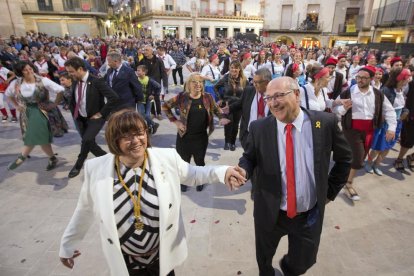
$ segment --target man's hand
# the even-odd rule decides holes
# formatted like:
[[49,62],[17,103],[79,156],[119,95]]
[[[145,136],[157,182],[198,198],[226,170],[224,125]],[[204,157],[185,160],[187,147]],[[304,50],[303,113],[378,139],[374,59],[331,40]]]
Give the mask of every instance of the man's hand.
[[388,130],[386,133],[386,141],[390,141],[394,139],[395,137],[395,132],[391,131]]
[[342,99],[341,102],[345,110],[349,110],[352,106],[352,100],[350,99]]
[[238,167],[229,167],[226,171],[225,179],[225,183],[229,188],[232,192],[232,190],[236,190],[240,187],[244,185],[246,181],[245,174],[244,170],[241,168],[237,166]]
[[223,118],[219,120],[219,124],[224,126],[225,125],[226,125],[231,122],[230,120],[226,118]]
[[75,250],[73,256],[70,258],[62,258],[61,256],[60,260],[64,266],[68,267],[68,268],[72,269],[74,265],[74,259],[80,255],[82,254],[77,250]]
[[147,98],[151,101],[154,100],[154,96],[152,95]]
[[99,112],[95,114],[90,118],[93,119],[98,119],[102,118],[102,116],[100,112]]

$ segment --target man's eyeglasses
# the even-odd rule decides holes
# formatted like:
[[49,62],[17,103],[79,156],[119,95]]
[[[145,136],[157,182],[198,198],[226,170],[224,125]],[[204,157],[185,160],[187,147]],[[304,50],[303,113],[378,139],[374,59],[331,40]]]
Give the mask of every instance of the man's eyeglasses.
[[294,91],[295,90],[290,90],[286,92],[278,93],[278,92],[276,93],[272,96],[264,96],[263,99],[265,102],[268,102],[276,100],[280,100],[285,99],[283,98]]
[[260,84],[265,82],[267,80],[260,80],[256,81],[253,81],[253,84]]
[[356,79],[358,80],[362,80],[366,81],[372,78],[369,77],[365,77],[359,76],[357,74]]

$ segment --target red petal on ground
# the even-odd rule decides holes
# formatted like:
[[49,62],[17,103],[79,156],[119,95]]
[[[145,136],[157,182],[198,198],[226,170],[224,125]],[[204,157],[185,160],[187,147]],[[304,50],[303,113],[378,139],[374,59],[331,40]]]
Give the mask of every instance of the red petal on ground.
[[341,228],[338,226],[334,226],[336,227],[334,228],[339,230]]
[[239,271],[238,270],[237,275],[241,275],[242,273],[243,272]]
[[195,223],[197,221],[194,219],[189,222],[191,223]]
[[221,221],[219,220],[217,220],[213,223],[217,224]]

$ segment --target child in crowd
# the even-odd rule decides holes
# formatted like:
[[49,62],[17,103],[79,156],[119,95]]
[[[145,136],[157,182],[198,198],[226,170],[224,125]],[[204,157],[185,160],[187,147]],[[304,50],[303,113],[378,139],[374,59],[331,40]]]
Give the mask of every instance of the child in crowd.
[[160,124],[154,122],[151,118],[151,106],[154,101],[154,96],[159,95],[161,90],[161,85],[157,82],[151,78],[147,76],[148,70],[145,65],[138,65],[136,72],[137,76],[142,88],[143,94],[144,96],[142,102],[138,104],[138,111],[144,116],[151,134],[155,134]]

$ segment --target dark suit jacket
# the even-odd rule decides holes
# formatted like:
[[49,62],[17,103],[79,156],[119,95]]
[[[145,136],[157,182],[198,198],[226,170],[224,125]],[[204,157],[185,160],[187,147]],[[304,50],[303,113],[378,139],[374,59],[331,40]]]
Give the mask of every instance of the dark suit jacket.
[[255,88],[252,86],[246,86],[242,95],[240,99],[229,106],[229,111],[230,113],[242,110],[242,113],[240,127],[240,132],[239,137],[242,147],[245,149],[246,144],[248,135],[248,129],[250,118],[251,106],[253,102],[256,92]]
[[[119,96],[106,84],[104,79],[97,78],[90,74],[87,80],[86,99],[86,105],[87,119],[99,112],[101,113],[105,120],[108,116],[118,104]],[[76,88],[77,82],[73,82],[72,89],[72,96],[69,100],[69,107],[72,114],[73,115],[76,104],[76,100],[77,94]],[[105,97],[107,101],[105,104]]]
[[[127,107],[135,107],[135,103],[142,101],[143,97],[142,89],[137,77],[135,74],[134,70],[129,67],[122,65],[119,71],[112,81],[112,88],[119,96],[119,104],[117,109],[121,109]],[[109,86],[109,80],[115,69],[109,68],[104,78]]]
[[[254,170],[256,170],[255,175],[254,214],[255,224],[268,231],[273,230],[276,224],[280,208],[282,192],[281,172],[277,141],[277,122],[275,116],[267,116],[269,117],[252,122],[250,126],[250,130],[246,148],[239,162],[239,166],[246,170],[248,177],[252,176]],[[334,200],[336,196],[345,184],[350,170],[351,152],[348,144],[342,132],[339,128],[337,119],[334,114],[322,112],[303,110],[309,117],[312,125],[312,129],[314,160],[314,174],[316,186],[317,202],[322,222],[325,208],[325,203],[327,199]],[[333,152],[333,160],[335,164],[329,172],[331,152]],[[320,122],[320,127],[318,128],[316,122]]]

